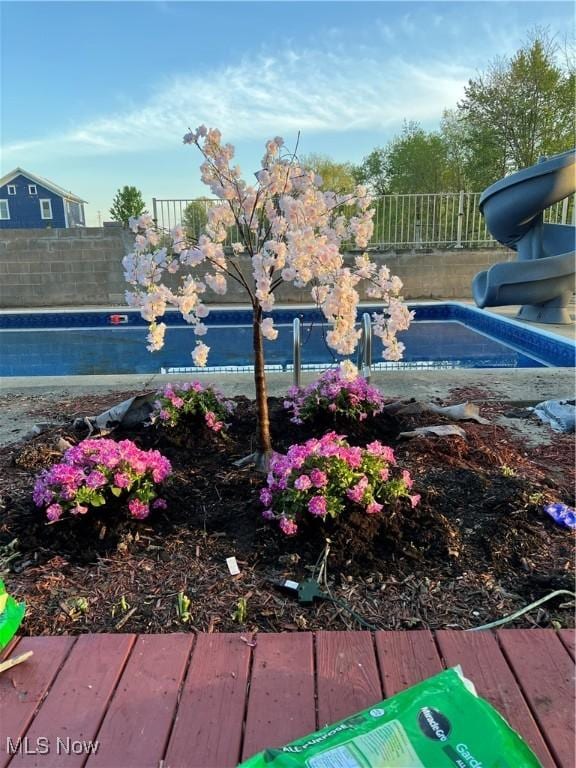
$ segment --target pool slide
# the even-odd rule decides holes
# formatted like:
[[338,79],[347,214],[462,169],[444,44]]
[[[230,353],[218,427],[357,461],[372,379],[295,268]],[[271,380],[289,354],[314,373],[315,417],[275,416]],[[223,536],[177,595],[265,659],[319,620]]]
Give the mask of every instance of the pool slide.
[[517,252],[517,261],[499,263],[473,277],[472,289],[474,299],[479,308],[522,304],[517,317],[531,321],[566,324],[571,322],[568,306],[575,288],[575,225],[543,224],[543,210],[576,192],[576,149],[540,161],[540,162],[502,179],[485,190],[481,196],[479,206],[490,232],[495,239]]

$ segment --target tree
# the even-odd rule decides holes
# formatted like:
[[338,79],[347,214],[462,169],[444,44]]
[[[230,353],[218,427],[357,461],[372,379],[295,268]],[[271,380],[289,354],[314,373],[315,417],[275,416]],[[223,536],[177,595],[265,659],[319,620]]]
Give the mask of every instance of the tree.
[[389,192],[399,194],[447,192],[448,166],[446,148],[439,133],[427,133],[418,123],[410,121],[404,124],[402,133],[391,141],[386,149],[386,169],[388,180]]
[[360,166],[355,167],[353,172],[356,182],[368,186],[373,194],[377,196],[382,196],[389,193],[389,186],[386,149],[377,147],[368,155],[363,160]]
[[426,132],[417,122],[405,122],[401,134],[395,136],[384,148],[377,148],[366,157],[355,172],[358,182],[367,184],[376,195],[397,194],[418,194],[459,191],[460,175],[452,157],[453,151],[443,132]]
[[124,227],[128,227],[130,218],[137,218],[145,212],[145,204],[140,191],[135,186],[124,186],[121,190],[119,189],[114,198],[110,213],[112,219],[122,223]]
[[[133,290],[127,292],[128,303],[141,309],[142,316],[150,323],[148,339],[150,351],[162,348],[166,325],[157,322],[169,304],[176,305],[200,337],[208,330],[202,321],[209,311],[202,299],[206,286],[217,294],[225,294],[229,280],[243,287],[253,311],[253,351],[257,417],[255,451],[251,458],[259,469],[266,469],[272,452],[264,361],[263,338],[274,339],[279,335],[270,316],[275,301],[274,291],[284,282],[311,289],[311,295],[331,326],[325,341],[342,356],[353,353],[361,332],[355,327],[359,294],[356,287],[363,280],[368,281],[367,295],[382,302],[382,312],[374,314],[374,333],[382,339],[385,359],[399,360],[404,346],[396,340],[396,332],[407,328],[412,315],[398,297],[403,283],[384,266],[377,268],[365,254],[356,257],[353,267],[345,264],[340,248],[343,241],[354,241],[358,247],[365,248],[372,232],[373,211],[365,188],[359,187],[349,196],[320,190],[317,175],[299,164],[294,154],[286,152],[280,136],[268,142],[255,187],[242,180],[239,167],[231,165],[235,150],[230,144],[222,145],[220,131],[202,126],[184,137],[185,143],[195,145],[203,155],[202,180],[222,202],[210,207],[206,231],[191,248],[181,227],[175,227],[171,248],[159,247],[160,235],[147,215],[131,221],[131,227],[138,232],[133,251],[124,258],[125,275]],[[198,367],[206,364],[209,347],[199,340],[191,356]],[[176,292],[161,282],[164,272],[180,274],[182,282]],[[223,246],[229,228],[235,224],[240,237],[226,254]],[[357,214],[349,218],[340,212],[343,205],[355,205]],[[200,265],[208,269],[197,279],[194,269]]]
[[182,224],[186,237],[192,242],[197,242],[200,236],[204,233],[208,220],[208,208],[209,202],[206,200],[200,199],[189,202],[182,214]]
[[490,64],[485,72],[469,82],[465,90],[465,97],[458,105],[459,114],[466,127],[465,143],[470,156],[468,173],[476,187],[480,189],[494,182],[507,173],[535,164],[540,156],[555,154],[570,148],[574,140],[574,119],[575,79],[573,67],[559,63],[559,48],[546,31],[535,30],[521,49],[510,59],[497,59]]
[[459,190],[476,191],[470,180],[470,167],[471,161],[468,146],[467,128],[459,113],[455,110],[444,110],[440,127],[440,133],[444,147],[447,162],[446,171],[446,190],[461,191]]
[[312,169],[321,177],[322,181],[320,189],[324,191],[330,190],[340,194],[349,194],[353,193],[356,186],[356,181],[354,175],[354,167],[349,163],[338,163],[334,161],[326,155],[318,154],[310,154],[299,159],[303,167]]

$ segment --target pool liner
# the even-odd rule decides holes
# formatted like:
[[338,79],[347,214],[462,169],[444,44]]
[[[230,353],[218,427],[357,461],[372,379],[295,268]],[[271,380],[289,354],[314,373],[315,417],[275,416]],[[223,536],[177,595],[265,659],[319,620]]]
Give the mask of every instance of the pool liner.
[[539,768],[541,764],[523,740],[490,704],[477,695],[472,683],[464,678],[459,667],[447,670],[371,707],[280,748],[268,749],[253,756],[241,764],[241,768]]

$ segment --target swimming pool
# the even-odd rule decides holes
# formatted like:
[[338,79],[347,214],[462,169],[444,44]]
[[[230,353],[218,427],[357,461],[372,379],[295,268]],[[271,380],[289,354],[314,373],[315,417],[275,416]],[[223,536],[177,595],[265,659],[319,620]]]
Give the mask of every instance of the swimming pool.
[[[55,376],[175,372],[184,369],[189,370],[192,363],[190,353],[196,341],[191,329],[176,311],[168,312],[164,320],[168,326],[164,348],[152,354],[145,349],[146,324],[136,311],[121,312],[126,321],[114,326],[111,312],[83,310],[21,313],[0,313],[0,376]],[[409,330],[398,336],[406,346],[404,360],[399,363],[381,363],[379,341],[375,340],[373,357],[376,368],[535,368],[549,366],[570,367],[575,365],[576,348],[573,342],[466,305],[448,302],[441,304],[422,304],[410,305],[416,312],[416,318]],[[280,335],[275,342],[264,342],[267,366],[273,370],[290,370],[292,366],[292,320],[298,316],[302,324],[302,368],[322,367],[337,359],[324,342],[324,333],[327,327],[318,311],[312,308],[293,307],[276,309],[273,314]],[[212,311],[205,322],[209,330],[203,341],[211,348],[207,370],[250,370],[252,337],[251,311],[243,308],[225,308]],[[376,307],[362,306],[359,312],[374,311]]]

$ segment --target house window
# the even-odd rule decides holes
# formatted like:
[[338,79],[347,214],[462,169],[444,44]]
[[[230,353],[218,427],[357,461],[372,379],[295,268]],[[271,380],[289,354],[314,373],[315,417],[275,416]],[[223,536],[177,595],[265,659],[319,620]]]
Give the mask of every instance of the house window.
[[7,187],[8,195],[16,195],[16,186],[14,185],[8,185]]
[[28,190],[30,195],[36,195],[37,193],[37,186],[32,184],[28,185]]
[[51,199],[40,199],[41,218],[44,220],[51,219],[53,218],[52,213]]
[[10,220],[9,206],[8,201],[3,198],[0,202],[0,220]]

